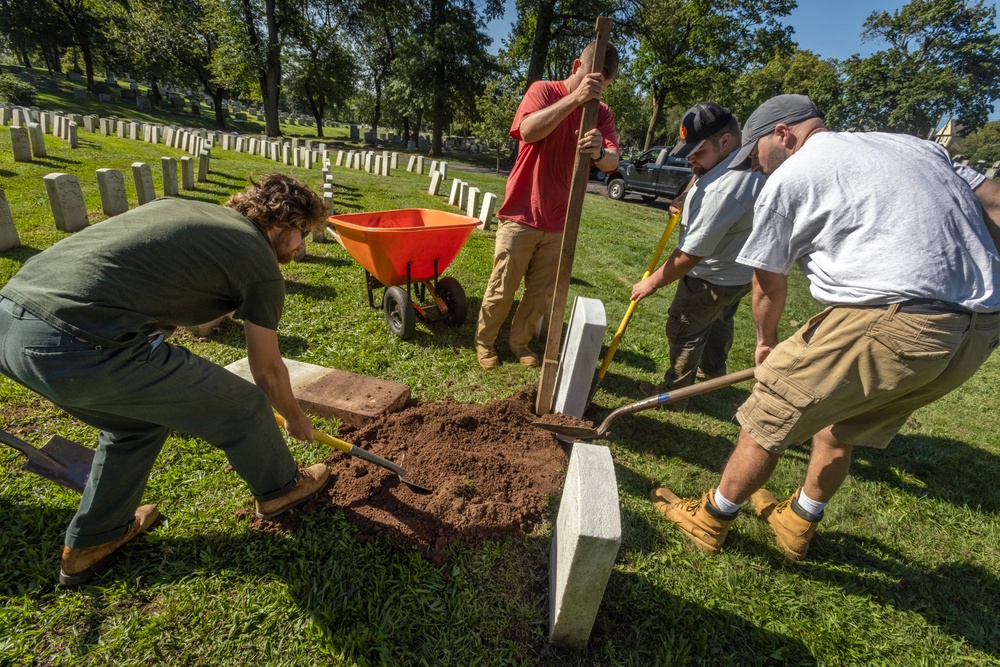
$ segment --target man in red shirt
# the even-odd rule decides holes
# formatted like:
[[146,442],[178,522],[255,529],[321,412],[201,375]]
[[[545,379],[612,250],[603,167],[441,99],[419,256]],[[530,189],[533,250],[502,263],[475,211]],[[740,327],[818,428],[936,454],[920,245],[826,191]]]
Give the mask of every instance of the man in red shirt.
[[544,313],[556,276],[576,153],[587,154],[600,169],[610,173],[617,168],[619,158],[614,119],[606,104],[600,103],[597,127],[578,139],[584,104],[590,100],[598,99],[617,73],[618,55],[616,48],[608,43],[602,73],[590,73],[597,42],[591,42],[573,64],[572,74],[562,82],[536,81],[526,91],[513,121],[510,135],[519,141],[518,157],[507,181],[504,203],[497,214],[499,220],[492,273],[482,301],[475,341],[478,360],[483,369],[495,369],[500,363],[493,344],[510,309],[522,279],[525,287],[510,328],[509,347],[520,363],[526,366],[538,366],[538,356],[528,348],[528,343]]

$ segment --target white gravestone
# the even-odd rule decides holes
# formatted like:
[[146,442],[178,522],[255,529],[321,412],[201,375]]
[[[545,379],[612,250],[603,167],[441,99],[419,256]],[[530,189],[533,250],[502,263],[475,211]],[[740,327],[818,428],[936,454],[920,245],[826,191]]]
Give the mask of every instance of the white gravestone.
[[46,157],[47,155],[44,140],[44,136],[41,127],[38,123],[28,123],[27,128],[29,135],[32,155],[35,157]]
[[126,212],[129,208],[126,191],[124,176],[120,171],[108,168],[96,169],[98,186],[103,212],[110,217]]
[[410,155],[408,163],[406,170],[408,172],[413,172],[415,169],[416,160],[416,156]]
[[438,167],[444,178],[447,178],[448,163],[446,161],[442,161],[438,163]]
[[567,332],[557,370],[553,403],[553,411],[581,418],[589,403],[589,394],[595,368],[600,357],[600,353],[607,327],[605,310],[603,304],[600,300],[578,296],[574,301]]
[[194,160],[189,156],[181,156],[181,172],[182,190],[194,190]]
[[343,165],[344,154],[344,150],[338,150],[335,164],[339,167]]
[[489,230],[491,226],[497,199],[497,196],[493,193],[487,192],[484,196],[478,218],[480,222],[478,229]]
[[138,206],[146,204],[156,199],[156,195],[152,179],[151,168],[147,163],[139,162],[135,162],[131,166],[136,192]]
[[433,195],[438,195],[443,178],[440,172],[433,172],[431,175],[430,185],[428,190],[428,194]]
[[459,209],[465,209],[470,185],[466,182],[462,182],[459,191],[458,200],[456,204]]
[[78,127],[76,123],[72,121],[68,123],[68,141],[70,149],[74,149],[78,147]]
[[3,189],[0,189],[0,252],[21,246],[19,236]]
[[207,150],[202,150],[199,155],[198,174],[197,180],[202,183],[207,182],[207,178],[210,170],[210,152]]
[[75,232],[88,226],[88,219],[87,212],[80,183],[76,176],[64,173],[52,173],[43,177],[46,192],[57,229],[66,232]]
[[178,186],[177,164],[175,159],[171,157],[161,157],[161,166],[163,186],[163,196],[177,197],[179,193]]
[[462,182],[461,180],[457,178],[453,180],[451,189],[448,201],[449,205],[455,206],[458,201],[459,193],[461,188]]
[[550,609],[549,640],[553,645],[580,650],[586,646],[620,547],[622,534],[617,482],[610,450],[604,446],[578,442],[573,444],[551,544],[550,561]]
[[399,156],[398,152],[393,152],[391,155],[391,169],[398,169],[398,162]]
[[474,187],[470,187],[467,196],[467,200],[465,208],[467,217],[475,217],[477,213],[477,209],[479,204],[479,196],[480,192],[479,188]]
[[15,162],[32,162],[32,154],[28,128],[19,126],[11,126],[10,130],[12,145],[13,157]]
[[418,174],[423,174],[424,166],[424,156],[417,156],[416,170]]

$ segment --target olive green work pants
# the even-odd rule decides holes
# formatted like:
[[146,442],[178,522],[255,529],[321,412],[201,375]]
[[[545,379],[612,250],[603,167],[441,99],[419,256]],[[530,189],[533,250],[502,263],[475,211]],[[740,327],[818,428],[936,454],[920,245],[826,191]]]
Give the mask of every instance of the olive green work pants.
[[123,536],[132,524],[154,462],[172,429],[201,438],[224,452],[233,469],[246,481],[255,498],[264,502],[284,495],[295,486],[299,475],[296,464],[273,417],[271,406],[262,390],[225,369],[186,350],[164,342],[155,347],[146,341],[126,348],[106,349],[55,329],[9,299],[0,297],[0,373],[45,397],[71,415],[101,430],[92,468],[80,505],[66,532],[66,546],[83,548],[99,545]]

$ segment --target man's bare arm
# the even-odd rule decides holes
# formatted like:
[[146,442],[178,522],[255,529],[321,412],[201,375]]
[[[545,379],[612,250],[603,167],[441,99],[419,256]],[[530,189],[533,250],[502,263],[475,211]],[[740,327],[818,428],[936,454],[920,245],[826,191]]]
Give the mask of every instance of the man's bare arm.
[[309,442],[313,441],[312,424],[308,417],[301,409],[293,394],[287,369],[280,354],[276,331],[244,321],[250,370],[256,384],[264,391],[272,405],[285,419],[287,432],[297,439]]
[[599,99],[603,90],[603,74],[593,73],[584,76],[580,84],[570,93],[551,105],[532,113],[520,123],[519,132],[523,141],[527,143],[533,143],[545,138],[574,110],[591,99]]
[[998,252],[1000,252],[1000,185],[991,179],[985,179],[974,191],[982,207],[984,220]]
[[762,363],[778,343],[778,325],[785,306],[787,293],[787,275],[776,273],[755,268],[753,283],[752,300],[753,319],[755,323],[757,339],[757,346],[755,358],[757,364]]

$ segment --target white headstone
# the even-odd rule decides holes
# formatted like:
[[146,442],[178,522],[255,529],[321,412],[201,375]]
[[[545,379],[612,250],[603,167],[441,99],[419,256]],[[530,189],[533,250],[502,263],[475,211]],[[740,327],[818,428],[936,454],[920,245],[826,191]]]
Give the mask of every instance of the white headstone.
[[11,136],[13,157],[15,162],[32,162],[32,157],[31,143],[29,136],[28,128],[20,126],[10,126],[10,132]]
[[573,444],[551,544],[550,561],[550,610],[549,641],[554,645],[581,650],[586,646],[620,547],[622,534],[617,482],[610,450],[605,446],[578,442]]
[[458,200],[456,204],[459,208],[464,210],[466,207],[467,198],[470,187],[468,183],[462,182],[460,185]]
[[491,226],[497,199],[497,196],[493,193],[488,192],[484,194],[482,205],[478,217],[480,221],[478,229],[489,230]]
[[139,206],[146,204],[156,199],[156,195],[152,179],[151,168],[147,163],[139,162],[135,162],[131,166],[133,176],[135,183],[137,202]]
[[413,172],[415,169],[416,160],[416,156],[410,155],[407,167],[407,172]]
[[206,183],[210,168],[210,151],[206,150],[202,150],[199,155],[198,172],[198,182]]
[[335,165],[339,167],[343,165],[344,154],[344,150],[339,150],[338,149],[336,158]]
[[182,190],[194,190],[194,162],[192,157],[188,156],[181,156],[181,172]]
[[88,226],[88,217],[81,186],[77,177],[71,174],[61,173],[50,173],[43,178],[51,209],[57,229],[66,232],[75,232]]
[[103,212],[110,217],[126,212],[129,208],[124,177],[120,171],[108,168],[103,168],[96,171],[98,186]]
[[444,178],[447,178],[448,167],[448,163],[446,161],[442,161],[438,163],[438,168],[441,172]]
[[467,217],[475,217],[478,210],[480,189],[475,187],[470,187],[467,194],[467,200],[465,208]]
[[175,159],[171,157],[161,157],[161,164],[163,187],[163,196],[177,197],[179,193],[178,186],[177,164]]
[[600,357],[600,353],[607,326],[604,306],[600,300],[578,296],[574,301],[564,345],[560,355],[555,384],[553,403],[553,411],[582,418],[584,412],[589,405],[589,395],[595,369]]
[[457,205],[462,184],[461,180],[457,178],[453,180],[451,189],[448,201],[449,205]]
[[429,195],[438,195],[443,178],[440,172],[435,171],[431,174],[431,178],[430,185],[428,191]]
[[417,173],[423,175],[424,165],[424,156],[417,156],[416,169]]
[[391,155],[391,169],[398,169],[398,163],[399,153],[394,151]]
[[3,189],[0,189],[0,252],[21,246],[19,236]]
[[0,106],[0,124],[5,125],[9,125],[11,122],[11,114],[10,109],[6,107]]
[[78,147],[78,127],[76,123],[72,121],[68,123],[68,139],[69,147],[74,149]]
[[41,127],[38,123],[28,123],[27,127],[29,135],[32,154],[35,157],[46,157],[47,155],[44,140],[44,136]]

